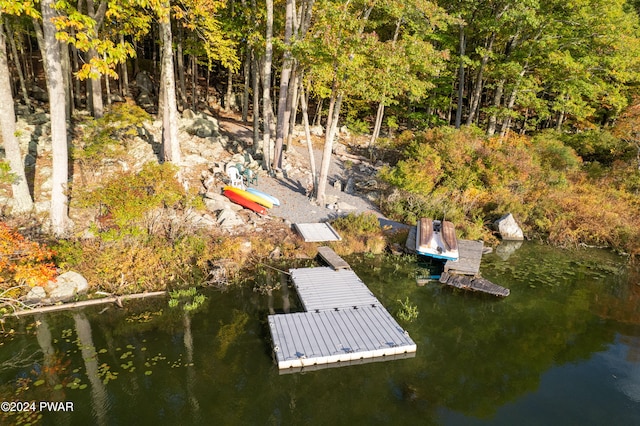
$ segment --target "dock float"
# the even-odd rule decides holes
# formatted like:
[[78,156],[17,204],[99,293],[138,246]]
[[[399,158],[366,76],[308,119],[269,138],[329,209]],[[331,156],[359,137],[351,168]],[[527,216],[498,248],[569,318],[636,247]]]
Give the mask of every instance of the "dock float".
[[305,312],[269,315],[268,320],[275,358],[280,374],[284,374],[366,363],[415,357],[417,346],[405,331],[353,271],[346,269],[335,270],[329,267],[292,269],[289,272]]

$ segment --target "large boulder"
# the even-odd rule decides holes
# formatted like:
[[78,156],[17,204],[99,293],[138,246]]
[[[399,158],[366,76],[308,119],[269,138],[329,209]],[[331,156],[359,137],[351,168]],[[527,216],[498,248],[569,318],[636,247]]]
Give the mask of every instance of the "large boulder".
[[499,232],[500,236],[503,240],[513,240],[520,241],[524,240],[524,235],[522,230],[511,213],[509,213],[494,222],[495,229]]
[[52,301],[63,301],[63,302],[71,300],[77,295],[86,293],[89,287],[87,280],[83,276],[78,273],[73,271],[69,271],[58,276],[55,282],[50,281],[47,285],[50,291],[49,295]]

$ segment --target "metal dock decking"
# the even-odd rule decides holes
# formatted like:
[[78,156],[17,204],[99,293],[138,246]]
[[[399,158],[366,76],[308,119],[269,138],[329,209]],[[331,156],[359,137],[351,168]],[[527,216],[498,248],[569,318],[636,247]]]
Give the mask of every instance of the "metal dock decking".
[[414,342],[353,271],[345,269],[335,270],[328,267],[292,269],[290,273],[300,299],[306,311],[288,314],[269,315],[268,319],[276,360],[281,374],[369,362],[414,357],[417,347]]

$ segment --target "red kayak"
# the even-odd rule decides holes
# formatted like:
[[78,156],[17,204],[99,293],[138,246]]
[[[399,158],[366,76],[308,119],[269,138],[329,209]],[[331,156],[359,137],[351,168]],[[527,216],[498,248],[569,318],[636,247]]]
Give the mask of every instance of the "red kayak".
[[265,207],[255,202],[249,200],[243,197],[239,194],[235,192],[227,190],[223,190],[223,195],[230,199],[233,202],[249,209],[259,214],[267,215],[267,211]]

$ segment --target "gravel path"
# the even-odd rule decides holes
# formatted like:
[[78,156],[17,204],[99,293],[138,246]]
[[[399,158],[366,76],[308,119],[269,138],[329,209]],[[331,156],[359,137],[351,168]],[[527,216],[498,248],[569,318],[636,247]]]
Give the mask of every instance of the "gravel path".
[[[354,191],[353,195],[337,189],[331,184],[337,179],[344,183],[347,179],[347,175],[343,169],[341,161],[334,158],[329,171],[329,180],[326,192],[327,201],[331,207],[346,205],[353,207],[353,209],[338,210],[315,204],[307,195],[308,175],[299,173],[289,175],[285,173],[283,177],[260,176],[257,184],[252,186],[279,199],[281,206],[275,206],[269,211],[272,216],[279,217],[293,223],[300,223],[321,222],[333,219],[351,212],[361,213],[370,211],[380,217],[382,216],[375,205],[367,199],[366,195]],[[297,155],[301,155],[308,164],[308,153],[299,148],[293,148],[297,150]],[[319,151],[315,155],[317,159],[321,155]]]
[[[361,213],[370,211],[382,219],[382,215],[374,204],[367,199],[366,195],[355,191],[351,194],[335,189],[332,183],[338,179],[344,184],[349,176],[354,176],[355,182],[364,177],[355,176],[356,166],[347,172],[342,161],[333,154],[330,167],[326,196],[329,205],[344,203],[354,209],[340,210],[314,204],[306,194],[309,180],[309,154],[305,145],[294,142],[291,152],[285,154],[284,165],[291,165],[291,170],[280,177],[270,177],[265,173],[261,173],[256,184],[251,186],[275,197],[280,200],[281,205],[272,207],[269,212],[270,216],[278,217],[293,223],[306,223],[327,221],[352,212]],[[230,117],[218,116],[221,131],[225,134],[248,145],[252,139],[251,127]],[[322,156],[321,150],[315,150],[314,154],[317,170],[319,170]]]

